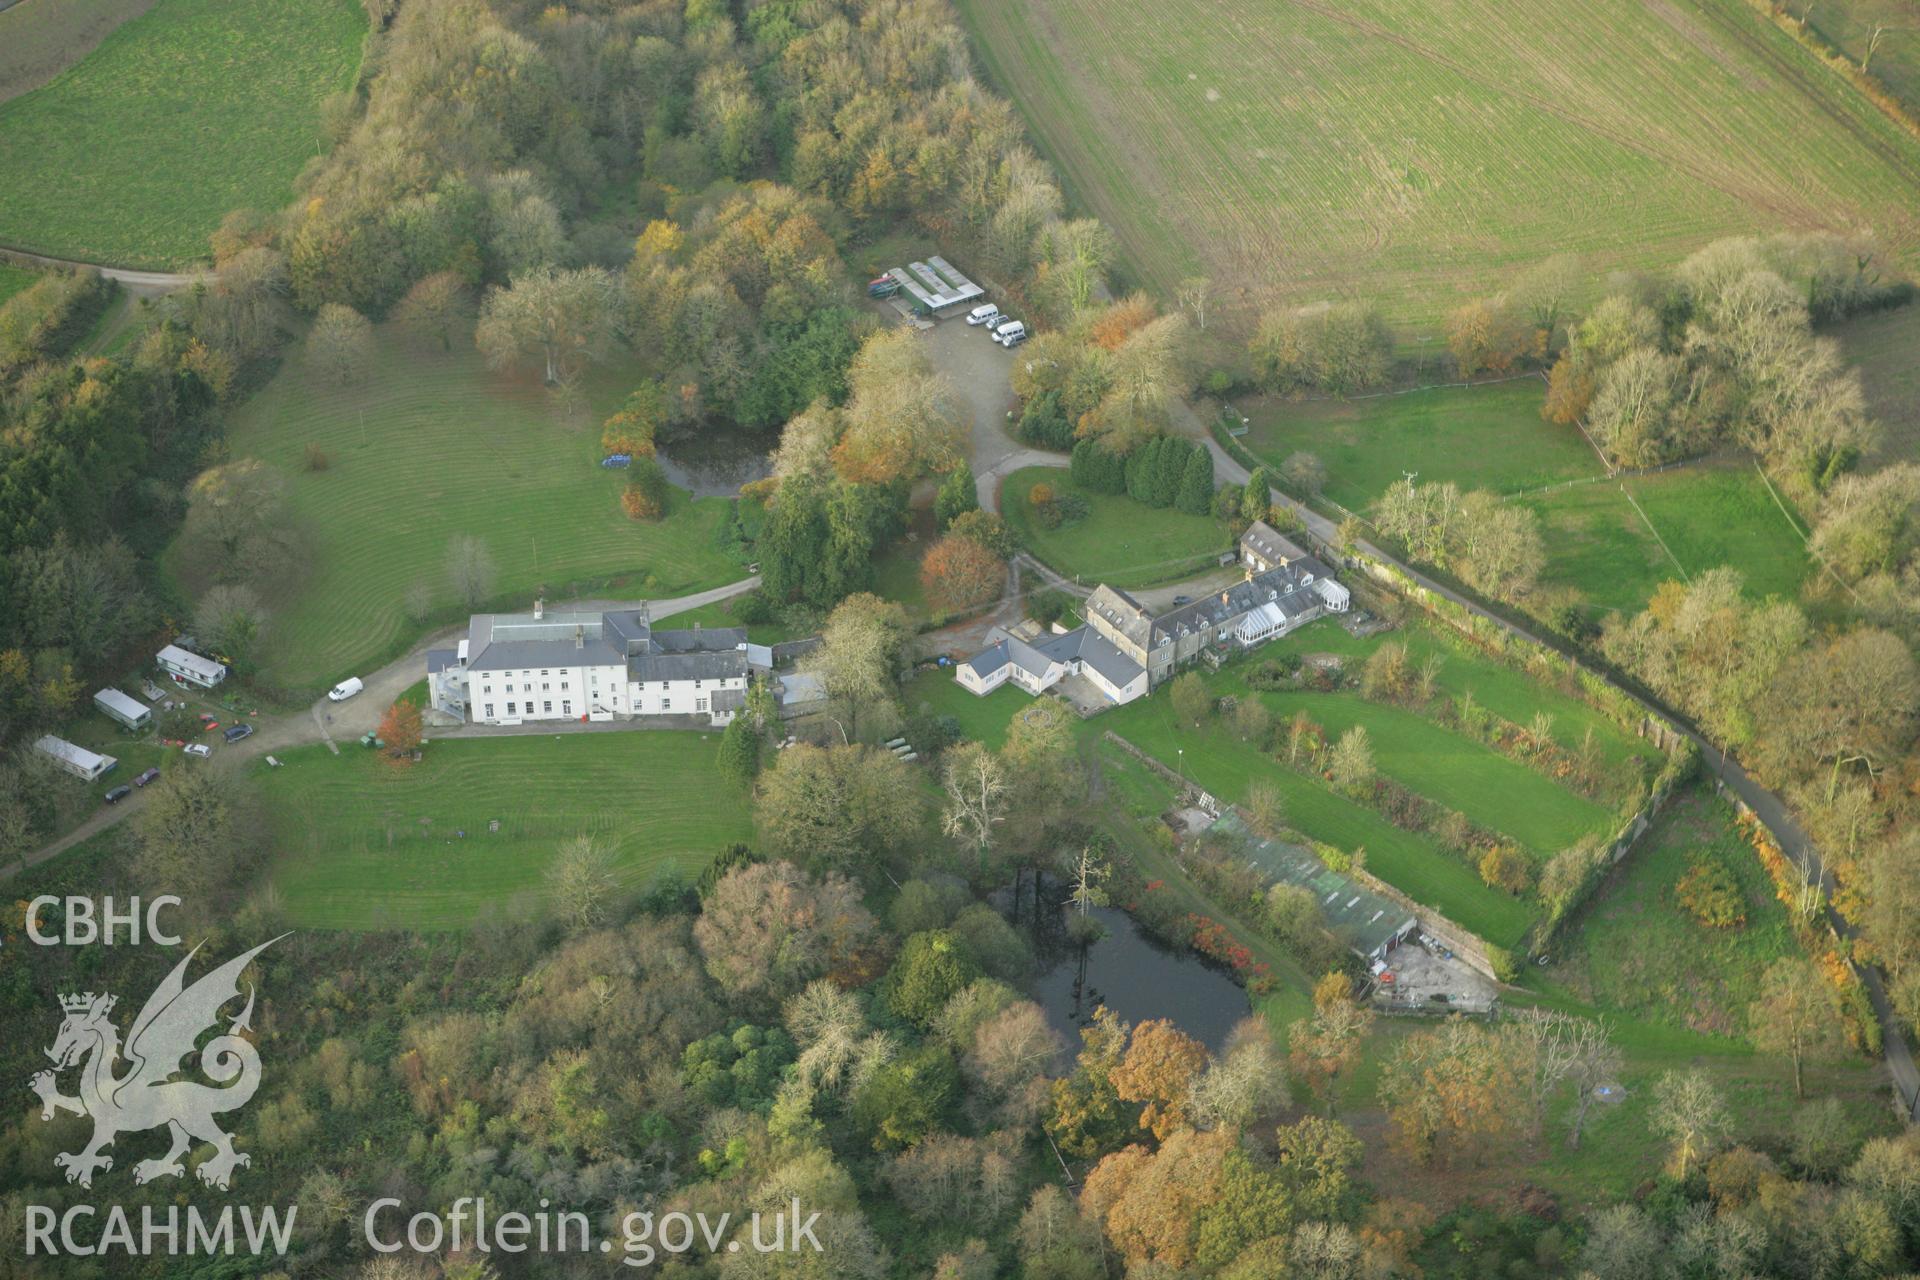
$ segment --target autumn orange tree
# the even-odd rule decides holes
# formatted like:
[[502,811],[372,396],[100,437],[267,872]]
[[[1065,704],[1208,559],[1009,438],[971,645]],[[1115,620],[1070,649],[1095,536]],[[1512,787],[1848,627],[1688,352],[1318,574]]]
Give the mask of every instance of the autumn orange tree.
[[670,492],[667,478],[659,463],[651,457],[636,457],[629,470],[629,479],[621,497],[622,510],[629,518],[639,520],[657,520],[667,513]]
[[1313,993],[1314,1014],[1293,1023],[1288,1032],[1289,1064],[1293,1077],[1321,1099],[1330,1115],[1333,1109],[1337,1079],[1359,1061],[1362,1047],[1375,1017],[1372,1011],[1352,1000],[1352,984],[1344,973],[1328,972],[1315,985]]
[[627,396],[620,410],[605,420],[603,425],[602,448],[604,454],[627,454],[637,457],[652,457],[655,453],[655,435],[668,416],[668,400],[664,387],[656,380],[646,380]]
[[1163,1141],[1188,1122],[1188,1101],[1194,1077],[1207,1065],[1208,1053],[1201,1043],[1179,1030],[1169,1019],[1155,1019],[1140,1024],[1135,1028],[1125,1056],[1109,1075],[1120,1099],[1146,1104],[1138,1122]]
[[410,699],[402,698],[393,703],[383,715],[376,731],[377,737],[386,744],[391,759],[407,759],[421,745],[423,738],[423,726],[421,708]]
[[1483,881],[1491,887],[1502,889],[1516,896],[1525,892],[1531,883],[1531,867],[1525,856],[1515,847],[1509,844],[1501,843],[1489,847],[1479,860],[1478,871]]
[[1484,1145],[1508,1133],[1522,1117],[1524,1105],[1519,1081],[1498,1037],[1484,1025],[1455,1017],[1439,1027],[1410,1035],[1384,1067],[1378,1092],[1394,1125],[1396,1142],[1406,1155],[1426,1164],[1441,1156],[1451,1166],[1460,1156],[1478,1156]]
[[1104,1221],[1108,1237],[1130,1264],[1157,1262],[1169,1268],[1187,1268],[1198,1259],[1200,1221],[1207,1208],[1221,1200],[1222,1164],[1238,1140],[1226,1131],[1203,1133],[1183,1128],[1170,1136],[1156,1153],[1136,1144],[1105,1158],[1088,1174],[1082,1198],[1082,1211]]
[[1284,1240],[1295,1229],[1310,1235],[1351,1212],[1352,1174],[1361,1158],[1362,1144],[1345,1126],[1315,1116],[1274,1130],[1274,1159],[1257,1158],[1233,1128],[1177,1130],[1154,1152],[1136,1144],[1104,1159],[1089,1173],[1081,1200],[1082,1212],[1103,1225],[1112,1244],[1128,1262],[1130,1276],[1155,1264],[1184,1273],[1247,1276],[1351,1274],[1288,1269],[1279,1254],[1295,1261],[1322,1255],[1310,1239]]
[[998,597],[1006,582],[1006,564],[976,540],[958,535],[948,535],[935,544],[923,557],[920,577],[928,599],[938,610],[954,612],[975,608]]
[[1137,331],[1156,317],[1157,309],[1151,299],[1143,294],[1136,293],[1114,304],[1098,315],[1088,328],[1088,337],[1092,344],[1109,352],[1117,350]]
[[1449,314],[1446,325],[1448,347],[1462,376],[1471,377],[1483,371],[1505,373],[1531,351],[1535,340],[1524,320],[1504,297],[1470,301]]

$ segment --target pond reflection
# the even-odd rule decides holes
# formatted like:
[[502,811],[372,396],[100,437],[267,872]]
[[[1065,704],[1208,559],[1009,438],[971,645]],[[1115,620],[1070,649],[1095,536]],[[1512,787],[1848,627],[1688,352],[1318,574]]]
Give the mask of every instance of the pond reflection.
[[[1224,1045],[1233,1026],[1249,1014],[1251,1006],[1245,991],[1228,977],[1188,952],[1173,950],[1154,939],[1125,912],[1113,907],[1095,907],[1087,913],[1101,925],[1103,936],[1083,953],[1068,935],[1069,916],[1064,887],[1040,888],[1038,908],[1030,886],[1011,915],[1029,928],[1040,971],[1031,993],[1075,1053],[1080,1045],[1079,1033],[1102,1003],[1129,1024],[1163,1017],[1216,1052]],[[995,902],[1006,913],[1012,900],[1004,891]]]

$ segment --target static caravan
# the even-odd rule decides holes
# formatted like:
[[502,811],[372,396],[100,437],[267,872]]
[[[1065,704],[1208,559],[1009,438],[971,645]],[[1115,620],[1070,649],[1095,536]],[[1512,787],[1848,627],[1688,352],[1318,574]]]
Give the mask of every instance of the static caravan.
[[36,749],[51,757],[59,767],[87,782],[94,782],[118,764],[117,759],[95,753],[63,739],[48,735],[39,739],[35,744]]
[[156,655],[157,665],[180,683],[189,683],[208,688],[218,685],[226,678],[227,668],[222,664],[174,645],[169,644]]
[[92,700],[97,709],[131,731],[140,732],[150,727],[153,718],[151,708],[115,688],[108,687],[96,692]]

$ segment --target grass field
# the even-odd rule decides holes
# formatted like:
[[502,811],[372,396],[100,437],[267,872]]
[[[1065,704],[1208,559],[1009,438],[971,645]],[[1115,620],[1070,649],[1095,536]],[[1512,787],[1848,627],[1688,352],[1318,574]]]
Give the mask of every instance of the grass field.
[[431,743],[420,764],[396,769],[372,752],[350,747],[337,757],[318,746],[286,753],[284,769],[259,768],[258,782],[269,809],[276,857],[267,874],[284,896],[290,921],[303,928],[460,928],[490,909],[513,913],[535,907],[545,894],[543,875],[561,841],[590,833],[614,850],[623,884],[636,890],[670,867],[690,877],[726,844],[751,838],[749,810],[737,795],[721,796],[714,778],[720,734],[624,731],[620,732],[455,740]]
[[1261,694],[1283,721],[1305,708],[1333,739],[1358,726],[1368,731],[1378,771],[1435,801],[1458,810],[1481,825],[1516,839],[1541,861],[1585,836],[1609,828],[1612,816],[1606,808],[1563,787],[1539,773],[1412,712],[1363,699],[1357,694],[1286,693]]
[[697,624],[706,627],[747,627],[749,641],[756,644],[773,644],[794,639],[804,634],[802,630],[781,622],[748,625],[741,622],[734,614],[735,601],[729,600],[669,615],[656,612],[653,616],[656,624],[678,629],[692,628]]
[[303,163],[323,149],[318,106],[327,95],[351,86],[368,24],[354,0],[280,0],[272,4],[235,5],[213,0],[161,0],[151,10],[112,31],[93,52],[40,87],[0,105],[0,243],[71,259],[164,269],[206,256],[208,235],[227,211],[239,207],[275,210],[291,199],[293,179]]
[[1525,5],[1489,0],[1423,6],[1373,0],[1334,5],[1318,0],[1039,1],[1028,5],[959,0],[991,77],[1014,98],[1076,199],[1115,231],[1128,264],[1164,298],[1184,276],[1209,275],[1225,330],[1242,332],[1261,306],[1356,294],[1378,300],[1393,324],[1430,331],[1446,310],[1550,253],[1581,254],[1596,281],[1612,268],[1668,264],[1720,235],[1787,228],[1873,226],[1907,267],[1920,255],[1920,144],[1738,0],[1545,0]]
[[1604,761],[1615,767],[1636,759],[1651,767],[1661,756],[1654,744],[1624,729],[1598,710],[1474,649],[1439,628],[1421,621],[1364,639],[1356,639],[1336,619],[1320,619],[1262,649],[1262,655],[1328,653],[1361,660],[1388,641],[1403,644],[1416,665],[1437,654],[1442,662],[1435,680],[1437,690],[1456,699],[1469,694],[1481,705],[1514,724],[1528,725],[1539,711],[1553,716],[1552,737],[1566,749],[1578,747],[1590,729]]
[[[1538,492],[1544,486],[1605,475],[1604,467],[1577,430],[1541,420],[1542,384],[1531,379],[1471,388],[1446,388],[1346,402],[1248,401],[1237,406],[1252,421],[1243,445],[1276,468],[1295,450],[1313,451],[1327,467],[1326,497],[1352,510],[1365,511],[1409,470],[1423,483],[1452,481],[1462,487],[1511,494],[1540,515],[1548,560],[1542,585],[1573,589],[1597,610],[1638,610],[1662,581],[1725,564],[1741,568],[1754,595],[1794,595],[1809,562],[1801,540],[1749,462],[1714,459],[1667,472]],[[1852,325],[1847,352],[1870,362],[1869,381],[1884,380],[1876,403],[1914,419],[1912,376],[1902,341],[1920,341],[1920,306]],[[1644,507],[1644,519],[1625,495]],[[1893,323],[1911,313],[1913,323]]]
[[[1761,977],[1772,960],[1798,951],[1786,915],[1753,851],[1739,837],[1725,802],[1697,788],[1681,795],[1665,810],[1628,860],[1564,937],[1555,965],[1540,975],[1547,989],[1561,989],[1586,1003],[1634,1017],[1707,1034],[1744,1038],[1746,1009],[1757,994]],[[1702,924],[1675,903],[1674,888],[1696,854],[1710,856],[1733,875],[1745,902],[1746,923],[1738,928],[1714,929]]]
[[1848,362],[1859,367],[1872,418],[1880,425],[1881,439],[1869,458],[1870,464],[1920,460],[1920,358],[1920,302],[1855,320],[1834,330]]
[[[1809,25],[1817,35],[1858,63],[1867,53],[1874,27],[1886,27],[1879,47],[1872,53],[1868,69],[1914,114],[1920,114],[1920,26],[1911,0],[1821,0],[1804,6],[1809,15]],[[1804,4],[1796,2],[1790,10],[1798,17]]]
[[[1210,565],[1212,557],[1231,548],[1227,528],[1215,518],[1144,506],[1123,495],[1106,495],[1078,490],[1064,469],[1039,466],[1017,469],[1006,477],[1002,490],[1002,515],[1018,540],[1037,558],[1062,575],[1090,584],[1104,582],[1121,588],[1139,588],[1179,579]],[[1034,485],[1044,481],[1060,493],[1079,493],[1088,503],[1090,514],[1054,529],[1041,528],[1033,518],[1028,496]]]
[[[277,609],[262,676],[293,691],[318,688],[395,653],[421,628],[408,618],[403,599],[416,581],[432,588],[435,616],[448,620],[463,612],[448,588],[444,569],[447,544],[457,533],[484,537],[497,567],[496,597],[502,603],[524,608],[542,584],[555,594],[573,583],[585,598],[671,597],[733,581],[745,572],[717,541],[730,507],[724,498],[690,500],[676,491],[671,516],[655,524],[628,520],[619,509],[620,473],[599,469],[599,423],[628,389],[623,369],[600,370],[590,380],[587,409],[567,419],[535,382],[493,376],[472,349],[424,356],[384,333],[375,367],[364,384],[344,389],[309,375],[297,351],[270,384],[235,413],[227,432],[232,457],[261,457],[289,476],[291,503],[314,543],[313,569]],[[325,472],[302,470],[307,445],[318,445],[331,459]]]
[[0,262],[0,302],[29,287],[38,279],[38,273],[12,266],[4,262]]
[[[1088,733],[1112,731],[1221,797],[1242,804],[1254,779],[1270,782],[1281,792],[1289,826],[1314,839],[1348,851],[1365,849],[1365,865],[1372,873],[1494,943],[1507,947],[1517,944],[1534,917],[1527,902],[1486,886],[1476,873],[1425,835],[1405,831],[1311,778],[1276,764],[1262,753],[1213,726],[1198,731],[1175,723],[1169,698],[1158,696],[1134,702],[1088,722]],[[1323,706],[1314,713],[1327,724]],[[1376,737],[1376,758],[1382,758],[1381,744]]]
[[1251,422],[1242,445],[1277,469],[1295,451],[1313,452],[1327,468],[1326,495],[1352,510],[1364,510],[1412,470],[1421,484],[1452,481],[1464,490],[1483,489],[1507,495],[1572,479],[1605,474],[1604,466],[1576,428],[1542,421],[1543,384],[1536,378],[1469,388],[1443,388],[1351,401],[1289,402],[1275,399],[1241,402],[1236,406]]
[[1542,587],[1570,587],[1597,609],[1633,612],[1643,607],[1660,583],[1730,564],[1742,571],[1750,595],[1794,597],[1809,562],[1804,543],[1750,463],[1728,460],[1609,482],[1577,486],[1521,500],[1540,515],[1547,558]]

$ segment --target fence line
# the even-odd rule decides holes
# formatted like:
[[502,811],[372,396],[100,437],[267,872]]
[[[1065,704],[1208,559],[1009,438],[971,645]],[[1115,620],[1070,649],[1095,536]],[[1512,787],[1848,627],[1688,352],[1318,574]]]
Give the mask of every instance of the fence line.
[[1687,583],[1691,586],[1691,577],[1639,503],[1627,490],[1624,481],[1620,487],[1622,493],[1640,516]]
[[1494,386],[1521,380],[1538,379],[1544,384],[1548,381],[1545,371],[1530,371],[1497,378],[1426,384],[1403,388],[1344,396],[1325,395],[1300,397],[1295,403],[1318,403],[1392,397],[1439,389],[1463,389],[1484,386]]

